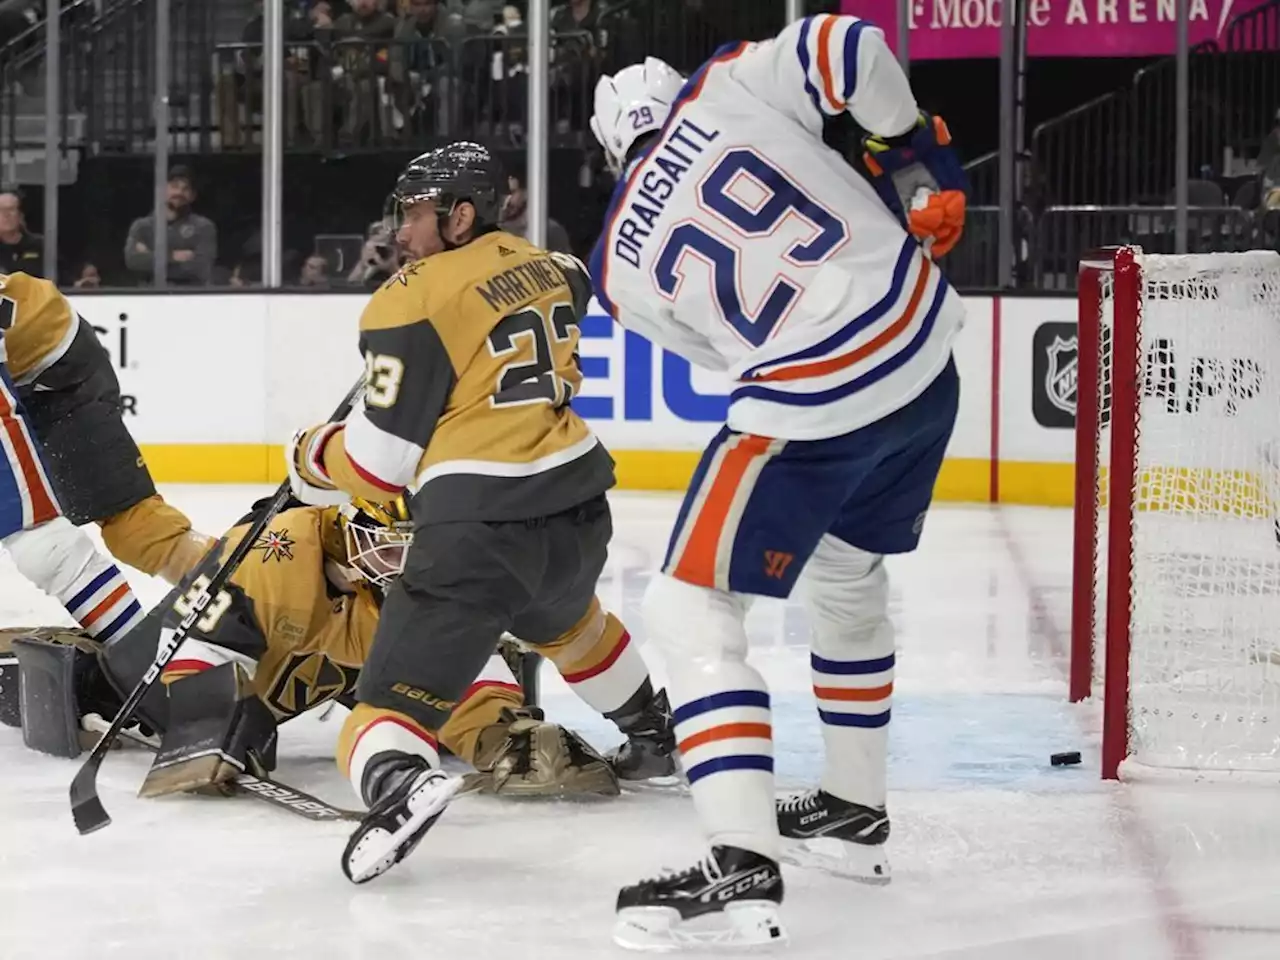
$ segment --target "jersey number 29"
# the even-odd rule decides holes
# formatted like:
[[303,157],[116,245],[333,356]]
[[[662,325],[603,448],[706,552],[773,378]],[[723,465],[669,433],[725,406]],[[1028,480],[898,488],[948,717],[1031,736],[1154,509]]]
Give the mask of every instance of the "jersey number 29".
[[[846,222],[808,196],[778,168],[752,149],[742,148],[729,151],[698,185],[698,198],[702,208],[714,214],[744,240],[769,236],[792,214],[810,223],[816,232],[809,239],[796,242],[783,254],[785,261],[800,266],[817,266],[834,253],[849,237]],[[673,301],[683,280],[683,260],[690,252],[709,264],[712,274],[713,298],[724,320],[749,345],[756,348],[765,342],[802,292],[784,276],[778,275],[760,307],[752,314],[742,302],[741,248],[712,233],[695,221],[687,221],[673,228],[655,262],[654,273],[659,290]],[[740,176],[746,176],[767,193],[765,198],[751,207],[729,191]],[[759,256],[750,267],[759,268]]]

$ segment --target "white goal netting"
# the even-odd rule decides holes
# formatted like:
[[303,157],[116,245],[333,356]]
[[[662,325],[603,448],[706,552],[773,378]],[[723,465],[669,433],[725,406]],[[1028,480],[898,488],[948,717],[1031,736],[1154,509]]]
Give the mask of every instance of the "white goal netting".
[[[1107,561],[1108,543],[1119,536],[1131,561],[1128,741],[1121,773],[1192,771],[1209,775],[1280,774],[1280,541],[1276,538],[1280,503],[1280,254],[1257,253],[1135,257],[1141,276],[1139,303],[1126,303],[1110,270],[1101,273],[1102,346],[1094,620],[1095,664],[1104,663],[1107,595],[1119,581]],[[1113,350],[1117,324],[1137,323],[1137,373],[1138,407],[1131,509],[1126,516],[1109,515],[1113,478],[1111,447],[1116,411],[1133,396],[1115,388],[1113,365],[1126,361]]]

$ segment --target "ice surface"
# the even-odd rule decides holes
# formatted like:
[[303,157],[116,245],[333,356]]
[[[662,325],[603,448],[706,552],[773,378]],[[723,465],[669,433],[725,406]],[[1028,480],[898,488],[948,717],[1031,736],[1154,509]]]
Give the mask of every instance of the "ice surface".
[[[940,958],[951,960],[1194,960],[1280,957],[1280,806],[1274,789],[1197,785],[1105,785],[1098,780],[1097,709],[1066,705],[1064,671],[1068,621],[1070,517],[1066,512],[1031,508],[940,507],[930,517],[920,553],[890,562],[899,650],[890,775],[894,882],[879,890],[788,867],[784,917],[794,942],[780,955],[801,960]],[[260,957],[317,960],[601,960],[627,955],[608,942],[615,890],[667,864],[685,866],[701,849],[688,797],[645,792],[593,804],[506,802],[470,797],[457,801],[406,864],[364,888],[350,886],[337,864],[348,827],[304,822],[247,799],[135,799],[148,760],[141,753],[119,752],[106,759],[99,785],[115,824],[86,838],[74,833],[66,792],[76,764],[24,752],[18,732],[0,726],[0,960],[255,960]],[[784,787],[811,783],[820,767],[820,748],[806,659],[804,617],[794,605],[760,604],[752,616],[753,658],[773,684],[779,779]],[[602,595],[642,643],[639,597],[660,556],[678,502],[669,496],[615,495],[616,534]],[[281,779],[345,805],[354,800],[330,760],[338,723],[307,716],[283,729]],[[206,531],[220,531],[263,491],[252,487],[174,487],[163,490]],[[59,608],[36,592],[0,557],[0,624],[61,621]],[[547,712],[607,747],[619,737],[544,672]],[[1050,769],[1050,752],[1082,749],[1081,767]],[[159,600],[164,586],[133,577],[144,602]],[[660,679],[663,667],[651,649],[643,648]]]

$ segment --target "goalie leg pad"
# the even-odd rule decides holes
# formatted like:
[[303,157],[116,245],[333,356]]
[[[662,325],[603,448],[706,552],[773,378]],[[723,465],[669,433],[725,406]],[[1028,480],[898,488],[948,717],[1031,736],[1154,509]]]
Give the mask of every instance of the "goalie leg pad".
[[[102,673],[123,701],[141,681],[154,660],[158,649],[164,618],[172,607],[173,600],[179,591],[175,590],[147,614],[135,628],[105,643],[99,656]],[[146,692],[135,713],[135,717],[153,731],[163,731],[168,725],[169,701],[165,686],[157,682]]]
[[12,727],[21,727],[19,692],[20,670],[17,657],[12,648],[13,636],[7,636],[4,631],[0,631],[0,724]]
[[229,662],[178,680],[169,686],[169,722],[156,757],[138,795],[149,797],[213,787],[242,772],[273,767],[278,725],[267,707],[253,692],[252,680],[238,663]]
[[13,639],[12,650],[17,660],[19,677],[18,690],[19,711],[24,743],[28,748],[55,756],[73,758],[81,754],[80,725],[81,706],[76,692],[84,682],[86,671],[95,670],[94,643],[78,635],[60,631],[57,640],[35,635]]

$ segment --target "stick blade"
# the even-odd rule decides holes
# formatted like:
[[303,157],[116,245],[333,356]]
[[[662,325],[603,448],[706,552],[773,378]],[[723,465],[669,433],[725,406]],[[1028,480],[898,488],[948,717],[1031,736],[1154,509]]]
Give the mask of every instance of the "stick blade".
[[96,789],[96,777],[102,756],[92,755],[80,769],[73,780],[69,792],[73,819],[79,834],[85,835],[105,827],[111,823],[111,819],[100,800]]

